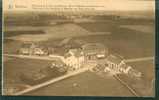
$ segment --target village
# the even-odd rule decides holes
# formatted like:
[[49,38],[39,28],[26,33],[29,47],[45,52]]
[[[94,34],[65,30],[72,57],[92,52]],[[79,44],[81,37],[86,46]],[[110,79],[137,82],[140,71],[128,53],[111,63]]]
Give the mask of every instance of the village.
[[[26,56],[30,57],[34,56],[35,57],[41,57],[39,58],[47,57],[50,59],[52,59],[52,64],[48,66],[48,67],[44,69],[40,69],[39,71],[32,74],[30,73],[26,75],[27,74],[22,74],[21,77],[22,80],[29,84],[32,82],[31,85],[38,84],[44,81],[54,77],[58,77],[62,75],[64,75],[68,73],[71,73],[85,67],[90,67],[90,71],[95,72],[102,72],[112,74],[110,75],[124,74],[131,77],[139,79],[142,77],[142,73],[131,67],[132,66],[127,65],[122,56],[115,54],[117,55],[110,54],[110,53],[107,47],[101,43],[85,43],[78,47],[74,48],[69,48],[65,49],[63,55],[57,53],[58,49],[56,47],[56,49],[52,47],[47,47],[39,46],[38,43],[27,42],[22,45],[18,52],[18,55],[22,56]],[[67,45],[68,48],[68,46],[68,44],[66,44],[65,46]],[[59,50],[61,48],[60,46]]]

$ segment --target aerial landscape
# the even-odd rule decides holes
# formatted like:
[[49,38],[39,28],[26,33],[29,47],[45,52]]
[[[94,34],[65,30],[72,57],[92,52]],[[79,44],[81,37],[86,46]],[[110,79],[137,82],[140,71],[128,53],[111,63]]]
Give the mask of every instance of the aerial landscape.
[[[17,12],[8,11],[4,12],[3,39],[3,85],[2,89],[3,95],[49,96],[98,96],[135,97],[151,97],[155,96],[155,58],[154,60],[155,52],[155,23],[154,12],[145,10],[125,11],[121,11],[100,11],[96,10],[90,11],[75,12],[69,11],[65,12],[61,11],[54,12],[40,11],[37,12],[33,11],[15,11]],[[145,1],[154,1],[152,0],[142,0]]]

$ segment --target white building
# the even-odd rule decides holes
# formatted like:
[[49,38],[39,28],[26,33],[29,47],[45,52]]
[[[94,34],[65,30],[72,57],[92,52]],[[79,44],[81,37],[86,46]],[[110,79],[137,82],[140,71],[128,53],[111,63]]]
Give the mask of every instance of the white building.
[[107,72],[108,71],[112,73],[113,74],[117,74],[121,73],[126,74],[133,77],[141,77],[142,73],[134,69],[130,66],[127,66],[122,57],[115,56],[113,55],[109,55],[107,58],[106,64],[107,62],[107,67],[105,67],[104,71]]
[[47,54],[43,51],[45,50],[42,50],[42,48],[38,46],[33,43],[25,43],[22,45],[22,49],[21,47],[19,51],[21,51],[18,53],[25,55],[43,55]]
[[65,55],[65,59],[64,63],[68,66],[70,66],[71,69],[75,70],[81,68],[83,63],[84,63],[84,56],[82,51],[78,49],[70,49],[68,53]]
[[34,48],[34,55],[44,55],[46,53],[40,48]]
[[107,68],[106,66],[104,71],[106,72],[107,71],[114,73],[113,74],[125,73],[128,73],[128,70],[131,68],[127,66],[124,61],[122,57],[115,56],[113,55],[109,55],[106,60],[107,66]]

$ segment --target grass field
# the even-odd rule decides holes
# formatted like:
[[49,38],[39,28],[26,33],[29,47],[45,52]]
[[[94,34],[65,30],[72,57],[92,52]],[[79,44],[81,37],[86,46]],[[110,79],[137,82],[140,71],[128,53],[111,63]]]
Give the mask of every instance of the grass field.
[[[40,30],[32,31],[31,30],[27,31],[21,30],[22,31],[18,31],[14,30],[16,31],[4,31],[4,37],[11,37],[19,35],[30,34],[35,34],[39,35],[40,34],[44,34],[44,32]],[[6,33],[6,34],[5,35],[5,33]]]
[[130,65],[135,69],[141,72],[142,72],[143,75],[141,79],[139,80],[134,78],[130,78],[123,75],[118,76],[125,81],[127,83],[133,88],[134,88],[137,93],[142,96],[154,96],[155,90],[155,83],[152,82],[155,82],[155,68],[154,61],[150,61],[152,60],[148,61],[142,61],[138,62],[128,63]]
[[[150,56],[154,56],[154,42],[155,36],[153,28],[153,21],[149,22],[144,21],[140,22],[131,20],[126,20],[128,21],[124,21],[120,24],[121,21],[111,21],[91,23],[82,23],[78,24],[72,23],[52,26],[42,27],[43,26],[37,27],[26,27],[26,30],[36,31],[42,29],[46,34],[36,34],[32,35],[31,33],[27,34],[17,35],[16,36],[10,35],[9,39],[4,39],[4,47],[3,49],[4,53],[10,53],[15,54],[20,47],[23,41],[29,40],[38,42],[42,42],[42,44],[50,46],[58,44],[63,38],[68,37],[73,37],[73,40],[80,40],[86,42],[86,43],[91,42],[97,43],[98,42],[103,44],[108,47],[110,53],[116,53],[122,56],[126,59],[131,58],[145,57]],[[41,89],[26,95],[71,95],[69,96],[76,95],[83,95],[87,96],[91,95],[104,96],[131,96],[133,95],[118,82],[114,78],[102,79],[96,75],[89,72],[88,73],[84,73],[78,76],[67,79],[60,82]],[[38,69],[46,66],[52,62],[37,60],[22,59],[12,58],[4,58],[4,81],[5,87],[9,87],[10,85],[19,84],[24,84],[19,79],[20,73],[29,73]],[[151,60],[146,62],[128,63],[136,69],[144,73],[144,82],[141,87],[146,85],[150,87],[149,83],[154,77],[154,65]],[[133,25],[140,25],[144,28],[150,28],[148,32],[138,27],[131,26],[131,22],[133,22]],[[139,92],[143,95],[152,95],[145,92],[146,93]],[[128,25],[129,27],[124,28],[119,25]],[[21,27],[16,29],[23,30],[25,26],[21,26]],[[78,83],[77,87],[72,86],[73,83]],[[133,80],[129,82],[133,84]],[[137,87],[141,85],[137,85],[133,87]],[[12,28],[13,30],[17,30],[13,27]],[[143,90],[144,89],[139,89],[139,91]],[[8,33],[5,33],[7,37]]]
[[[22,59],[14,58],[10,58],[10,60],[4,62],[3,73],[4,80],[3,81],[4,85],[4,89],[9,87],[14,88],[19,88],[19,85],[25,85],[25,83],[20,80],[20,75],[23,73],[31,73],[36,71],[42,68],[49,66],[51,63],[51,61],[36,60],[28,59]],[[4,59],[6,59],[5,56]]]
[[[126,58],[131,58],[149,56],[154,56],[154,47],[155,37],[154,30],[151,28],[148,32],[136,31],[140,29],[134,30],[127,28],[123,28],[119,26],[114,22],[110,22],[108,23],[85,23],[76,25],[74,24],[62,24],[64,25],[54,27],[49,29],[48,27],[47,32],[47,34],[29,35],[30,34],[24,35],[22,35],[11,37],[11,39],[15,39],[10,42],[4,43],[4,51],[10,51],[10,49],[15,50],[17,50],[15,48],[19,45],[21,40],[23,41],[27,40],[34,41],[38,41],[46,43],[51,42],[49,43],[55,44],[58,39],[60,38],[60,40],[65,37],[72,37],[72,36],[76,39],[81,39],[82,41],[91,42],[98,42],[103,43],[109,47],[110,51],[110,52],[114,52],[119,54],[125,57]],[[150,27],[153,27],[153,25],[149,23]],[[146,25],[145,28],[149,26],[147,25]],[[144,27],[143,24],[142,27]],[[134,51],[135,53],[135,54],[133,53]],[[17,44],[16,46],[14,45]]]
[[[120,55],[125,57],[126,59],[129,58],[143,57],[148,56],[154,56],[154,46],[155,39],[154,41],[155,36],[153,32],[153,31],[150,33],[144,33],[139,31],[131,30],[123,28],[121,28],[117,27],[113,29],[115,30],[111,30],[111,34],[109,35],[99,35],[83,37],[78,37],[78,38],[88,42],[98,42],[103,43],[107,46],[108,46],[110,52],[120,54]],[[95,25],[94,25],[92,29],[95,29]],[[98,27],[101,24],[97,24]]]
[[131,30],[135,30],[138,31],[142,33],[143,31],[143,33],[147,33],[154,34],[155,32],[155,26],[153,25],[123,25],[119,26],[122,28],[126,28]]
[[[36,29],[43,30],[45,34],[40,34],[40,31],[39,34],[26,34],[26,32],[23,33],[23,34],[10,37],[6,37],[8,39],[18,40],[23,41],[33,41],[37,42],[41,41],[45,41],[49,39],[56,39],[65,38],[72,37],[85,36],[92,35],[103,34],[105,33],[97,32],[90,32],[83,28],[75,24],[71,24],[72,23],[68,24],[64,24],[55,26],[42,27],[31,27],[32,31],[34,28]],[[25,31],[25,29],[30,30],[28,27],[24,27],[20,26],[20,27],[14,27],[15,30],[17,28],[17,30],[20,29],[20,30],[24,28]],[[5,33],[6,35],[7,36],[7,34],[11,34],[9,33]],[[106,34],[108,33],[106,32],[105,32]]]
[[61,81],[56,83],[39,89],[31,92],[23,95],[34,95],[41,96],[39,95],[50,96],[133,96],[133,94],[126,88],[122,85],[117,80],[112,77],[110,77],[104,78],[104,79],[97,75],[91,72],[85,72],[83,73],[78,75]]

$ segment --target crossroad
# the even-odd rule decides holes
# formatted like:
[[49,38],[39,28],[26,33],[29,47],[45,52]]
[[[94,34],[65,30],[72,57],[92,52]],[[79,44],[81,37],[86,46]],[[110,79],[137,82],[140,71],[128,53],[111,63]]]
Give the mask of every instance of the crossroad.
[[[49,85],[54,83],[65,79],[71,77],[75,76],[79,74],[87,71],[93,68],[94,67],[91,63],[91,66],[85,65],[88,67],[84,67],[76,71],[74,71],[65,75],[55,78],[52,79],[40,84],[33,86],[31,86],[31,87],[21,91],[14,94],[12,95],[22,95],[24,94],[35,90]],[[32,56],[24,55],[8,54],[3,54],[3,56],[12,57],[20,58],[33,59],[46,60],[50,60],[50,61],[55,59],[57,58],[63,60],[61,59],[64,59],[59,56],[51,56],[53,57],[45,56]],[[134,62],[143,61],[154,60],[154,57],[140,57],[142,58],[127,59],[124,61],[128,63],[129,62]],[[128,88],[130,92],[136,96],[139,96],[135,91],[122,80],[117,76],[114,76],[114,78],[115,78],[119,81],[120,81],[122,85],[123,85],[127,88]]]

